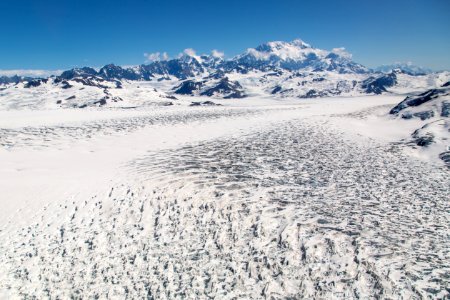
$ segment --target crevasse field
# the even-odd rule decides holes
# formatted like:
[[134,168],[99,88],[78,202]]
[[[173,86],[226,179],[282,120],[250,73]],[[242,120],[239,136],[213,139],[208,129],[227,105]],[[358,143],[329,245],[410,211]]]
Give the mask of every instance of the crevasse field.
[[224,106],[147,106],[125,109],[111,107],[61,110],[0,110],[0,298],[51,299],[83,298],[88,299],[240,299],[333,298],[356,299],[416,299],[449,297],[450,274],[449,211],[450,180],[448,169],[436,153],[402,143],[422,122],[416,119],[407,121],[388,116],[389,110],[402,100],[403,96],[385,95],[280,101],[267,97],[214,101]]

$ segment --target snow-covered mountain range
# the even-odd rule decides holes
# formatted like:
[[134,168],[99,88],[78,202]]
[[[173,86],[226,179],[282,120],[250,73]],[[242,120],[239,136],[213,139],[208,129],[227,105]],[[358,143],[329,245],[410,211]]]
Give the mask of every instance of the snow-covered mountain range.
[[[189,96],[218,98],[222,99],[243,98],[250,96],[268,96],[278,98],[308,98],[390,93],[402,94],[439,87],[450,79],[450,72],[432,72],[412,66],[411,64],[390,66],[375,71],[353,61],[351,55],[342,48],[336,48],[331,51],[315,48],[299,39],[291,42],[269,42],[254,48],[249,48],[243,53],[227,60],[219,55],[197,55],[188,51],[176,59],[160,60],[133,67],[125,67],[109,64],[99,69],[89,67],[77,68],[65,71],[61,75],[38,79],[17,76],[0,78],[1,94],[1,106],[6,109],[11,105],[18,107],[29,105],[28,99],[34,102],[33,107],[67,107],[143,105],[154,102],[160,102],[161,98],[172,99]],[[11,103],[11,99],[24,99],[20,102]]]
[[434,72],[430,69],[418,66],[415,65],[410,62],[402,63],[403,62],[399,62],[389,65],[383,65],[373,69],[378,72],[388,73],[394,70],[399,69],[406,73],[408,73],[412,75],[423,75],[432,73]]

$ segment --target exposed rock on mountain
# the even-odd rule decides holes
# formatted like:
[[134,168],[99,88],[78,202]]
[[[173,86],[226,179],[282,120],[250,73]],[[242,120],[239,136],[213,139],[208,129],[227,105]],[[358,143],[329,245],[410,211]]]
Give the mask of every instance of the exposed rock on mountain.
[[204,84],[204,82],[199,82],[192,80],[185,80],[187,81],[183,81],[179,86],[175,87],[175,91],[173,91],[177,94],[184,95],[194,95],[195,93],[200,91]]
[[217,103],[210,101],[205,101],[201,102],[193,102],[188,106],[221,106],[221,104],[217,104]]
[[24,81],[28,81],[33,80],[32,78],[19,76],[17,75],[15,75],[10,77],[6,76],[0,76],[0,85],[11,84],[16,84]]
[[365,73],[369,70],[363,66],[352,61],[351,56],[342,49],[334,49],[332,52],[315,48],[308,44],[300,40],[295,40],[291,42],[270,42],[257,47],[248,49],[245,53],[238,56],[225,64],[225,69],[231,69],[240,72],[254,69],[264,71],[272,70],[279,68],[288,70],[321,71],[334,71],[340,73]]
[[24,88],[28,88],[37,87],[41,85],[43,83],[47,83],[48,81],[48,79],[32,79],[34,80],[30,80],[25,83]]
[[391,73],[379,76],[380,77],[370,77],[367,79],[363,81],[361,86],[366,93],[372,94],[380,94],[387,91],[387,89],[385,88],[391,87],[397,84],[397,77],[395,72],[391,72]]
[[94,76],[98,75],[97,71],[95,69],[88,67],[85,67],[81,68],[76,68],[69,70],[63,72],[59,77],[62,79],[72,79],[75,77],[83,77]]
[[238,81],[231,81],[226,77],[222,79],[216,84],[212,87],[206,89],[199,95],[206,96],[221,96],[225,99],[238,98],[244,98],[248,95],[245,94],[241,85]]
[[418,95],[406,97],[403,101],[390,110],[390,114],[405,119],[419,119],[427,122],[411,134],[412,143],[421,147],[433,148],[433,152],[438,154],[441,159],[450,167],[450,155],[448,149],[448,138],[450,130],[450,120],[448,119],[450,114],[450,86],[437,89],[432,89]]
[[100,69],[100,70],[97,75],[103,78],[108,79],[115,79],[122,80],[120,79],[133,80],[138,80],[142,78],[135,72],[131,69],[127,68],[127,69],[117,66],[113,64],[109,64]]
[[[420,94],[416,96],[408,96],[401,102],[393,108],[391,109],[390,114],[398,114],[402,111],[403,116],[415,116],[419,117],[425,112],[436,112],[436,115],[444,116],[448,116],[448,108],[450,97],[450,88],[443,88],[439,89],[432,89]],[[404,117],[409,118],[411,117]]]

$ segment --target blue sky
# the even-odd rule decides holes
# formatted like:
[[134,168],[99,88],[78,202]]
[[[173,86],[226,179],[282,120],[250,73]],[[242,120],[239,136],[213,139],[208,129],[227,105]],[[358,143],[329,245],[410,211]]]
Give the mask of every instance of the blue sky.
[[375,1],[355,0],[283,0],[221,1],[129,0],[125,1],[109,0],[0,0],[0,27],[2,31],[0,38],[0,69],[64,69],[76,66],[100,66],[112,62],[121,65],[131,65],[145,63],[144,53],[165,52],[174,57],[186,48],[193,48],[199,53],[208,53],[214,49],[222,50],[229,57],[267,41],[276,40],[290,40],[300,38],[318,48],[329,49],[344,46],[353,56],[354,60],[370,67],[400,61],[411,61],[416,64],[435,69],[450,69],[450,0],[379,0]]

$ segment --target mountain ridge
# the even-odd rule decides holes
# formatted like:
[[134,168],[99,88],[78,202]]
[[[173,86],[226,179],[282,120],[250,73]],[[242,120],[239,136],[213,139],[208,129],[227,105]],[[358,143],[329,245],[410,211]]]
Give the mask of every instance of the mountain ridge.
[[[448,81],[450,77],[450,72],[424,74],[396,68],[387,72],[375,71],[353,61],[352,55],[343,48],[335,48],[331,50],[318,49],[299,39],[290,42],[278,41],[267,42],[226,60],[221,54],[198,55],[190,48],[177,58],[169,59],[158,59],[152,62],[131,67],[123,67],[112,63],[96,69],[89,67],[74,68],[63,72],[58,76],[36,79],[22,77],[0,78],[1,91],[13,85],[15,89],[33,89],[43,85],[48,87],[42,89],[43,95],[54,88],[65,90],[69,94],[63,98],[61,103],[66,103],[65,99],[76,95],[73,90],[80,85],[98,90],[92,91],[93,99],[87,103],[106,105],[112,99],[128,99],[130,103],[134,103],[131,95],[135,88],[139,88],[139,82],[148,82],[149,91],[146,95],[155,95],[159,98],[175,99],[179,96],[199,96],[224,99],[237,98],[244,98],[252,96],[268,96],[278,98],[315,98],[319,97],[356,96],[365,94],[402,93],[409,93],[439,86]],[[114,91],[123,88],[130,89],[130,93]],[[78,96],[75,101],[69,101],[68,106],[80,101]],[[136,82],[133,84],[123,84],[126,82]],[[18,92],[10,90],[11,95]]]

